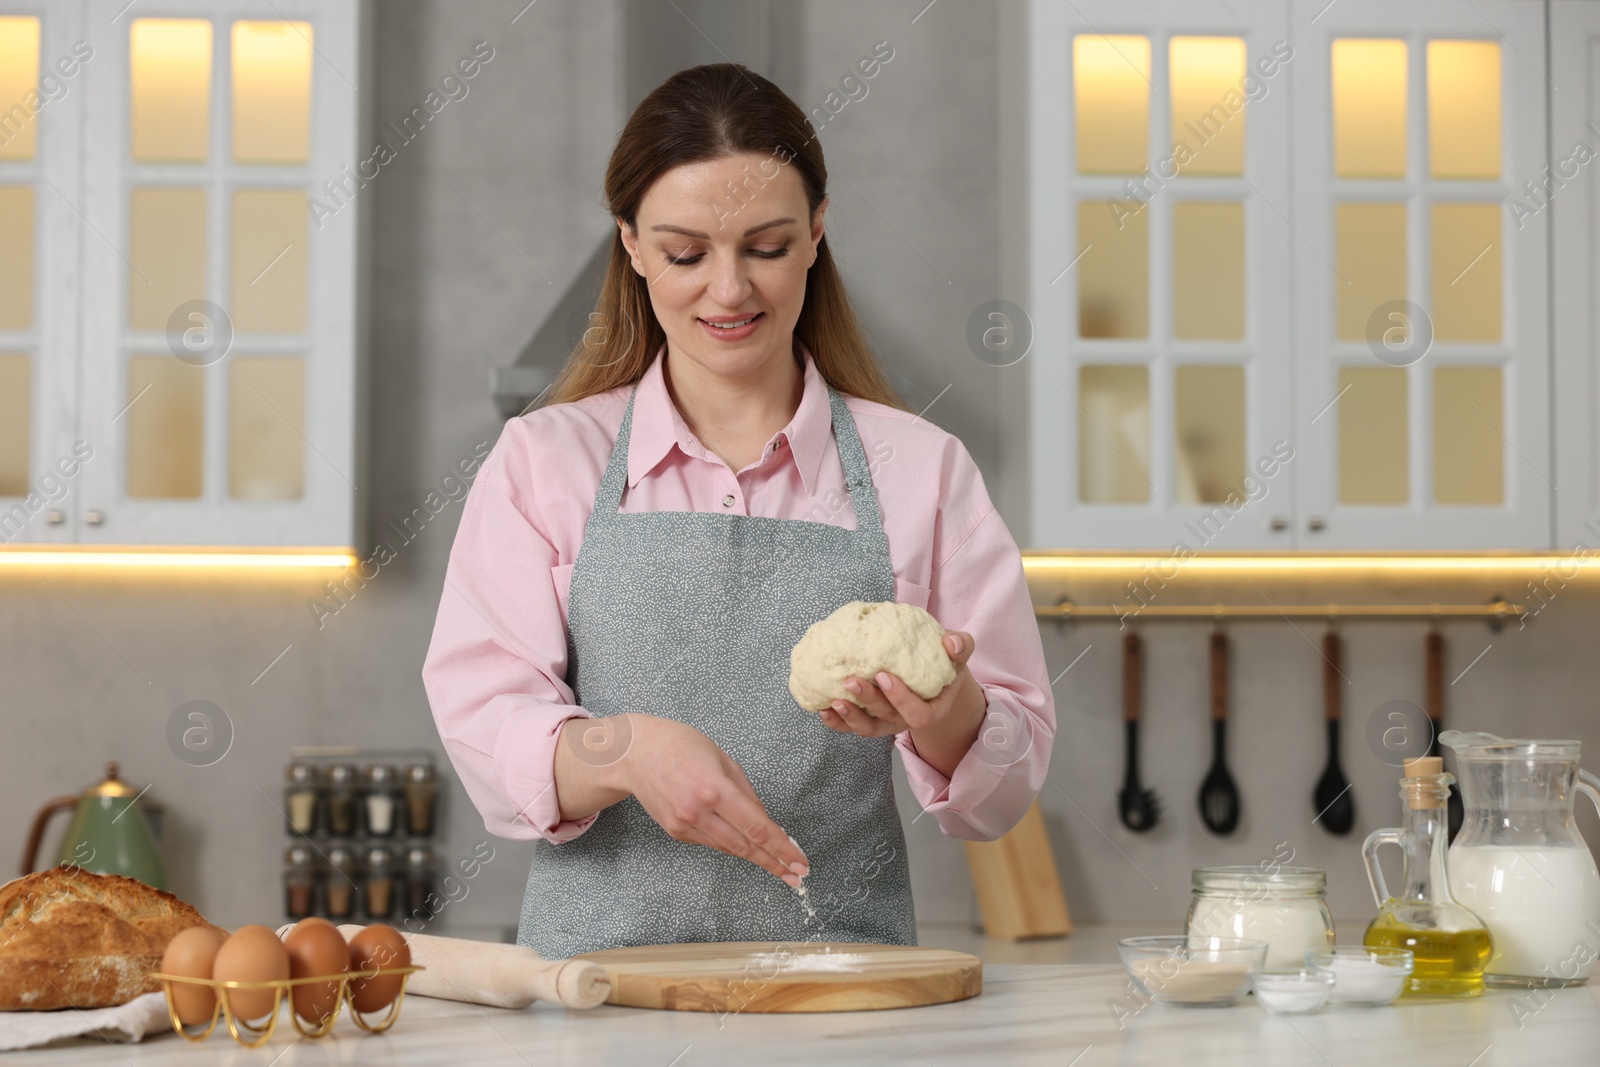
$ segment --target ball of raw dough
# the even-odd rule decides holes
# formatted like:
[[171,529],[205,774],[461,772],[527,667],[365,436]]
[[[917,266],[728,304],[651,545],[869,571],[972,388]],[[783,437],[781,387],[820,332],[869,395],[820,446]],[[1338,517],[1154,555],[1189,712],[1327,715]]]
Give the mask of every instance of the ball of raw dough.
[[945,630],[927,611],[908,603],[851,601],[811,627],[792,650],[789,688],[800,707],[814,712],[829,707],[836,698],[859,704],[842,682],[851,675],[870,680],[881,670],[894,674],[922,698],[931,699],[956,678],[956,667],[941,643]]

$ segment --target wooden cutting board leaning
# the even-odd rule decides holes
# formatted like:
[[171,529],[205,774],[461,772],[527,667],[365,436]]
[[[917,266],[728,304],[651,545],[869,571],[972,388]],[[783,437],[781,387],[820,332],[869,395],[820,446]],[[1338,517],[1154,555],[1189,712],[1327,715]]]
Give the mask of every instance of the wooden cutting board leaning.
[[974,997],[982,991],[982,963],[976,956],[947,950],[873,943],[823,942],[718,942],[645,946],[596,951],[573,957],[600,964],[612,981],[608,1004],[652,1009],[728,1013],[793,1013],[879,1010],[946,1003]]

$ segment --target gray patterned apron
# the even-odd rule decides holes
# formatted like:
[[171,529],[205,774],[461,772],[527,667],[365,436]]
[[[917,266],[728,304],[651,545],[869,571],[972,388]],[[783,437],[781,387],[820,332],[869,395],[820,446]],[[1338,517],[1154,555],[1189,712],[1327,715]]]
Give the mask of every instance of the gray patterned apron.
[[578,703],[598,718],[632,711],[667,717],[699,729],[741,766],[772,819],[798,842],[810,861],[804,896],[750,861],[670,838],[632,796],[604,810],[584,834],[563,844],[537,840],[517,939],[551,960],[611,947],[687,942],[840,940],[915,945],[916,931],[905,844],[891,779],[893,737],[863,738],[836,732],[797,706],[787,687],[790,651],[809,626],[851,600],[893,601],[895,579],[869,468],[853,419],[840,395],[828,388],[832,425],[857,521],[854,531],[823,522],[704,512],[619,513],[626,478],[633,405],[631,396],[571,573],[568,606],[568,680]]

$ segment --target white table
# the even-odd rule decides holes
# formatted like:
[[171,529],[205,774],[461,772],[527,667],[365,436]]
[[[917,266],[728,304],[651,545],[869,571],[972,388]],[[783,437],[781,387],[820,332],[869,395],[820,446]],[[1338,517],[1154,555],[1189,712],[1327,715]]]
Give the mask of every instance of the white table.
[[1600,1063],[1600,985],[1540,993],[1520,1022],[1512,1007],[1519,995],[1494,989],[1478,1000],[1451,1003],[1401,1004],[1381,1009],[1330,1008],[1311,1016],[1277,1016],[1251,999],[1229,1008],[1183,1008],[1125,1002],[1121,1027],[1113,1003],[1128,996],[1125,973],[1118,967],[1073,965],[987,965],[984,994],[965,1002],[915,1009],[803,1015],[715,1015],[615,1008],[571,1011],[544,1004],[513,1012],[410,996],[393,1031],[367,1037],[342,1017],[333,1035],[315,1042],[296,1037],[284,1018],[270,1045],[246,1051],[223,1032],[195,1045],[169,1033],[133,1046],[91,1041],[0,1056],[0,1067],[26,1063],[118,1067],[122,1064],[215,1063],[284,1067],[314,1064],[386,1064],[422,1067],[542,1067],[572,1063],[584,1067],[694,1067],[705,1064],[847,1067],[907,1064],[923,1067],[998,1067],[1011,1064],[1086,1067],[1102,1065],[1329,1067],[1376,1063],[1394,1067],[1538,1067]]

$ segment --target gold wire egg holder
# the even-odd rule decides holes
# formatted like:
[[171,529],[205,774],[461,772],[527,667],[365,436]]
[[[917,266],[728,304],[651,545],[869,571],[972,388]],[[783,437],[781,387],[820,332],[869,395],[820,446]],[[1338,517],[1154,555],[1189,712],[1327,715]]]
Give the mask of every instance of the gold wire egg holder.
[[[240,1044],[251,1048],[261,1046],[273,1036],[285,1001],[289,1001],[289,1015],[294,1028],[302,1037],[321,1038],[331,1032],[342,1008],[348,1003],[351,1018],[361,1030],[371,1033],[383,1033],[398,1020],[409,976],[423,969],[420,965],[345,972],[340,974],[253,982],[196,978],[152,972],[150,976],[162,982],[169,1018],[174,1030],[189,1041],[196,1042],[209,1038],[221,1020],[225,1020],[228,1032]],[[399,975],[400,987],[381,1021],[370,1022],[355,1008],[352,981]],[[191,1030],[179,1019],[173,989],[175,983],[207,986],[217,992],[210,1021],[201,1029]],[[314,983],[337,984],[338,988],[332,1011],[318,1024],[305,1023],[295,1010],[292,1001],[292,987]],[[225,991],[269,990],[273,990],[273,1007],[264,1026],[258,1026],[236,1016]]]

